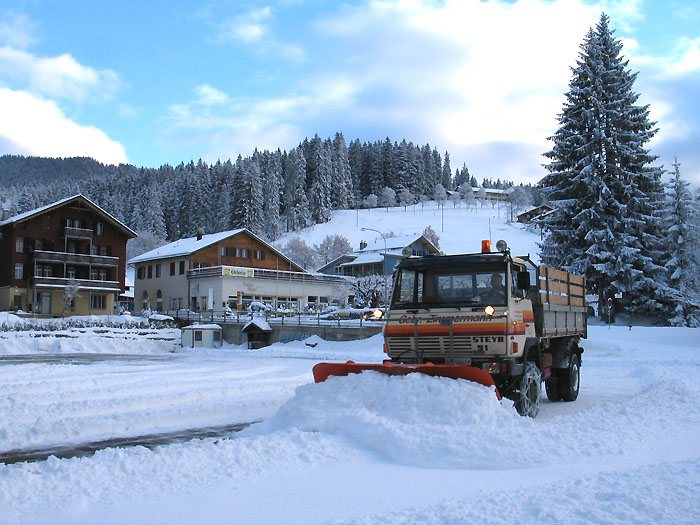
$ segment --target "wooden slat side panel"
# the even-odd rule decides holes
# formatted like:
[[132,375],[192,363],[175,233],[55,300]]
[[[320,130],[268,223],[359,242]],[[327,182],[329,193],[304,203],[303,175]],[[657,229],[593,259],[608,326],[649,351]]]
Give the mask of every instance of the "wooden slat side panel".
[[555,295],[550,294],[548,297],[550,303],[555,304],[564,305],[568,305],[569,303],[569,299],[567,296],[563,296]]
[[550,268],[548,268],[548,272],[547,275],[550,280],[554,279],[566,282],[568,279],[568,273],[564,271]]
[[577,285],[584,286],[585,284],[585,278],[581,276],[574,274],[569,274],[569,278],[570,282]]

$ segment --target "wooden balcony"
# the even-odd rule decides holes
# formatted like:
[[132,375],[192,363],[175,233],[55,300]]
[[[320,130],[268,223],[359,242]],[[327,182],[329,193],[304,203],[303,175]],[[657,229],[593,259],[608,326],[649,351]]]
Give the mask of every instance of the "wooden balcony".
[[[108,281],[81,279],[74,279],[78,284],[80,290],[84,290],[110,292],[119,292],[121,289],[120,282],[116,281]],[[38,288],[55,289],[61,289],[66,287],[72,279],[57,277],[51,277],[35,276],[31,278],[31,286]]]
[[83,240],[91,240],[93,237],[93,230],[91,229],[71,227],[66,226],[64,229],[64,236],[67,238],[71,238]]
[[39,263],[66,264],[88,266],[111,267],[115,268],[119,266],[119,257],[83,254],[37,250],[33,252],[33,258],[35,262]]

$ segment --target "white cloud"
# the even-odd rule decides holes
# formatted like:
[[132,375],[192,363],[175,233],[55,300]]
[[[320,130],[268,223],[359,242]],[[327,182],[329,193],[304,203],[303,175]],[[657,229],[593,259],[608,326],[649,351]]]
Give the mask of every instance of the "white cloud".
[[116,164],[128,162],[125,151],[119,143],[108,138],[104,132],[93,127],[79,125],[66,117],[54,102],[40,99],[29,93],[0,88],[0,145],[11,145],[11,149],[0,151],[0,155],[6,153],[54,157],[88,156],[104,163]]
[[118,74],[110,70],[98,70],[79,64],[70,54],[65,54],[55,57],[37,57],[28,52],[5,46],[0,48],[0,77],[15,83],[20,83],[25,88],[34,93],[67,99],[76,102],[83,102],[87,100],[103,100],[111,98],[120,87],[120,82]]
[[196,87],[195,91],[199,97],[197,101],[199,104],[208,105],[216,105],[226,103],[229,95],[206,84],[203,84]]
[[0,20],[0,42],[11,46],[23,49],[28,47],[36,42],[35,32],[36,32],[35,24],[25,15],[11,12],[5,12]]
[[251,43],[258,42],[269,30],[267,22],[270,20],[272,12],[270,6],[239,14],[233,17],[226,19],[218,24],[218,31],[217,38],[222,41],[240,40],[246,43]]

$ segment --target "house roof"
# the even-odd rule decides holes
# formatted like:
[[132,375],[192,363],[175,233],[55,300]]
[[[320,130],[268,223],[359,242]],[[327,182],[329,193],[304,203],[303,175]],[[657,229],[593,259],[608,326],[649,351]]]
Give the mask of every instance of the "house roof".
[[316,270],[318,272],[322,272],[327,268],[335,265],[340,261],[347,258],[348,259],[352,260],[358,256],[354,254],[343,254],[339,256],[320,267]]
[[374,252],[368,253],[362,253],[356,257],[353,261],[346,262],[341,264],[340,266],[350,266],[368,264],[374,264],[383,262],[384,257],[383,254],[378,253]]
[[[412,235],[386,238],[386,252],[395,252],[400,255],[403,249],[417,241],[420,240],[426,243],[434,249],[436,253],[440,251],[431,241],[421,234],[419,235],[414,234]],[[364,249],[356,251],[355,254],[360,254],[370,252],[384,252],[384,241],[381,237],[368,243]]]
[[186,256],[228,238],[242,233],[246,233],[263,244],[269,249],[288,262],[300,268],[303,268],[247,229],[239,229],[203,235],[201,239],[197,239],[197,236],[178,240],[132,258],[128,262],[129,265],[142,262],[161,259]]
[[233,230],[204,235],[198,240],[196,236],[178,240],[162,246],[132,258],[127,262],[131,264],[158,259],[177,257],[189,255],[199,250],[244,231],[244,229]]
[[105,216],[111,222],[126,233],[130,237],[138,237],[136,233],[120,221],[90,200],[82,194],[77,194],[47,205],[24,212],[0,222],[0,227],[10,224],[24,221],[51,210],[58,208],[75,200],[80,200],[95,211]]

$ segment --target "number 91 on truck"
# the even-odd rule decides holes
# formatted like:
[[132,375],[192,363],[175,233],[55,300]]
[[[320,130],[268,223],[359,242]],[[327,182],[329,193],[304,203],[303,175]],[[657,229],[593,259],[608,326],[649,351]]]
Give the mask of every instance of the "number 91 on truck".
[[490,251],[490,241],[482,241],[482,253],[443,256],[407,257],[399,263],[395,272],[390,306],[385,315],[385,349],[388,359],[382,364],[338,363],[320,363],[313,368],[317,383],[331,376],[340,376],[372,369],[392,376],[416,372],[436,376],[465,379],[496,388],[496,394],[511,399],[520,415],[535,417],[539,411],[541,383],[545,383],[546,394],[551,401],[575,401],[579,392],[582,348],[579,343],[587,334],[587,311],[585,305],[585,278],[568,272],[534,264],[528,256],[513,257],[505,242],[499,241],[495,252]]

